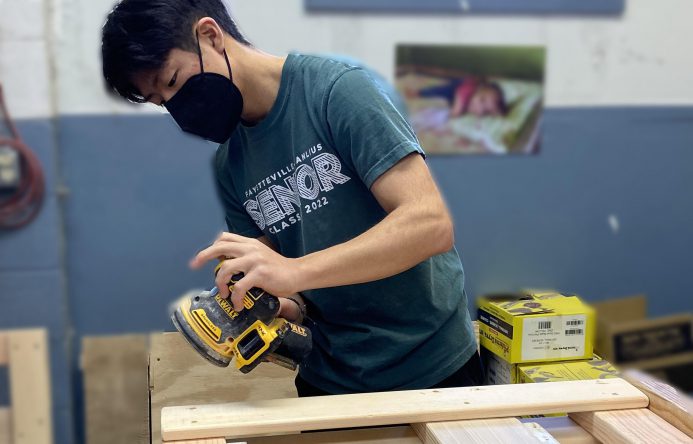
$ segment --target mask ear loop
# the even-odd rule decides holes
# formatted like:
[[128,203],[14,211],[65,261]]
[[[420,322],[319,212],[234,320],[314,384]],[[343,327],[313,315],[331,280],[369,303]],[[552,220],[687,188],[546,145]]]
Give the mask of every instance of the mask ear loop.
[[[200,44],[199,39],[199,34],[197,30],[196,31],[196,40],[199,60],[201,69],[201,73],[205,73],[203,64]],[[224,46],[223,52],[225,59],[225,60],[229,74],[230,80],[233,81],[233,77],[229,60],[226,49]]]
[[233,81],[233,78],[230,63],[229,58],[228,58],[226,49],[224,48],[223,52],[227,66],[229,74],[230,80]]
[[197,30],[196,31],[196,39],[198,55],[199,60],[201,69],[201,73],[205,73],[202,58],[201,49],[199,39],[199,34]]

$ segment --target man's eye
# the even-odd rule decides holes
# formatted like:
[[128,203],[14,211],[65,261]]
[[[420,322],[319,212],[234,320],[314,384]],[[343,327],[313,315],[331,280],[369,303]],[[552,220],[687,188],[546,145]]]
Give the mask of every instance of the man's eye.
[[177,79],[178,71],[176,71],[171,79],[168,84],[168,87],[173,87]]

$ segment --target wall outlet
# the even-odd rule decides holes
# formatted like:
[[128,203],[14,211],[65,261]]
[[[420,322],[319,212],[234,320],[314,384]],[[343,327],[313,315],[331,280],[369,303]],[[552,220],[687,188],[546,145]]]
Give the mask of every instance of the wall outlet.
[[19,153],[9,146],[0,146],[0,191],[9,191],[15,189],[19,186],[21,178],[21,171]]

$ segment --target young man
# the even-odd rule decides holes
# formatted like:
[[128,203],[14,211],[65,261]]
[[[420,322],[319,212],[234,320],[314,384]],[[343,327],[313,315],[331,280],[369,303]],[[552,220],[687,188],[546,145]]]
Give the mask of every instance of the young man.
[[314,335],[313,353],[301,364],[296,383],[300,396],[481,384],[481,370],[467,306],[462,265],[453,245],[453,228],[450,216],[424,162],[423,153],[412,130],[381,89],[363,69],[328,59],[294,54],[278,58],[256,49],[242,36],[220,0],[123,0],[109,15],[103,30],[103,72],[109,87],[128,100],[164,105],[183,130],[220,144],[216,158],[216,174],[229,232],[221,235],[212,246],[198,253],[191,263],[194,268],[218,257],[226,258],[215,282],[223,293],[231,274],[245,272],[230,298],[237,309],[246,290],[256,286],[282,298],[282,315],[293,320],[302,318]]

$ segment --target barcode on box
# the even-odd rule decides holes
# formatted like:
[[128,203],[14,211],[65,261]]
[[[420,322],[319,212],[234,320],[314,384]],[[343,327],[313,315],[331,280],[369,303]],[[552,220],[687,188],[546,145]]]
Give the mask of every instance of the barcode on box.
[[569,329],[564,331],[566,336],[575,335],[580,335],[584,334],[584,330],[582,329]]
[[582,325],[584,324],[584,320],[570,320],[566,322],[567,327],[568,326],[577,326]]
[[552,322],[550,321],[539,321],[538,324],[538,329],[550,329],[552,324]]

